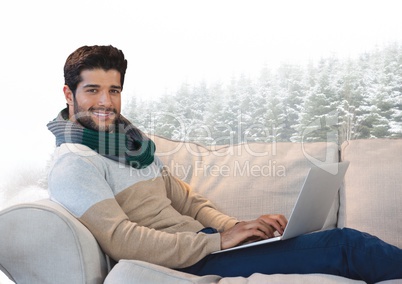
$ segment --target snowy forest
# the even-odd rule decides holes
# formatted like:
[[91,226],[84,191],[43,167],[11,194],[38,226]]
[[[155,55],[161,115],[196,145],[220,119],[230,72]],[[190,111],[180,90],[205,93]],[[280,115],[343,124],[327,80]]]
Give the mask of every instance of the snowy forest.
[[265,66],[255,78],[243,74],[233,78],[225,85],[220,82],[207,83],[202,82],[192,85],[185,83],[174,93],[166,94],[155,100],[139,100],[133,96],[122,113],[144,132],[154,134],[181,141],[191,141],[206,145],[216,145],[252,142],[278,142],[282,141],[295,142],[333,141],[339,144],[346,140],[369,138],[402,138],[402,48],[400,43],[393,43],[381,48],[361,54],[355,58],[343,59],[333,56],[309,63],[305,66],[284,64],[275,69]]

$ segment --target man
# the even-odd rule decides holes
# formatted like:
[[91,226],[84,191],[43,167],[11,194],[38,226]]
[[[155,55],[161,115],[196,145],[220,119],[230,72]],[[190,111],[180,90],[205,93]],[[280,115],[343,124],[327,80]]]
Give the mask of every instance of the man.
[[269,274],[276,273],[326,273],[373,282],[389,279],[402,278],[402,250],[385,243],[374,237],[351,229],[339,229],[306,235],[285,241],[219,254],[210,254],[215,251],[232,247],[247,241],[273,237],[277,231],[281,235],[288,222],[283,215],[265,215],[253,221],[239,221],[216,210],[211,202],[191,191],[187,184],[171,175],[154,154],[155,144],[121,115],[121,95],[127,63],[122,51],[110,46],[85,46],[76,50],[68,57],[64,67],[65,85],[63,90],[68,106],[47,126],[56,136],[56,148],[53,165],[49,173],[49,189],[51,198],[65,207],[89,229],[105,252],[114,259],[138,259],[199,275],[214,274],[225,276],[248,276],[256,272]]

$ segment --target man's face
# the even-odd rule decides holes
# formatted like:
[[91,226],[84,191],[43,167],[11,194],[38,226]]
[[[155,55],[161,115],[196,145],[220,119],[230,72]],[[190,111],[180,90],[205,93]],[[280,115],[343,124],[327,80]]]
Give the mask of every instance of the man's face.
[[121,93],[122,87],[120,84],[120,73],[116,70],[112,70],[106,71],[102,69],[95,69],[91,70],[83,70],[81,73],[82,80],[77,87],[75,97],[72,94],[71,90],[66,86],[64,87],[64,91],[69,108],[69,114],[70,120],[75,121],[87,128],[99,131],[109,131],[111,126],[112,126],[120,114],[121,108]]

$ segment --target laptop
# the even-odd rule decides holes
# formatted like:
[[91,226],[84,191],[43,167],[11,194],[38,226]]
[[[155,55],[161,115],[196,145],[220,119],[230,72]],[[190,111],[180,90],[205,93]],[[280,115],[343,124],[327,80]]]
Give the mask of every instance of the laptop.
[[249,243],[222,250],[214,252],[213,254],[269,243],[292,238],[305,234],[320,230],[322,229],[331,208],[336,195],[343,181],[344,176],[349,165],[348,161],[337,163],[323,163],[310,169],[306,177],[285,229],[283,235],[264,240]]

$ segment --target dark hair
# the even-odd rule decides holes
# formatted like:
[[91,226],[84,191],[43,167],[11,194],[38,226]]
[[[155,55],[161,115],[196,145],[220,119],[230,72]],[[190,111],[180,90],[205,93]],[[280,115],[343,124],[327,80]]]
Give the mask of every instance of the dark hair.
[[65,83],[75,95],[76,89],[78,85],[82,80],[80,75],[83,70],[102,69],[106,71],[113,69],[118,71],[121,76],[121,87],[123,88],[125,74],[127,66],[127,62],[122,51],[110,45],[108,46],[82,46],[69,55],[64,66],[64,73]]

